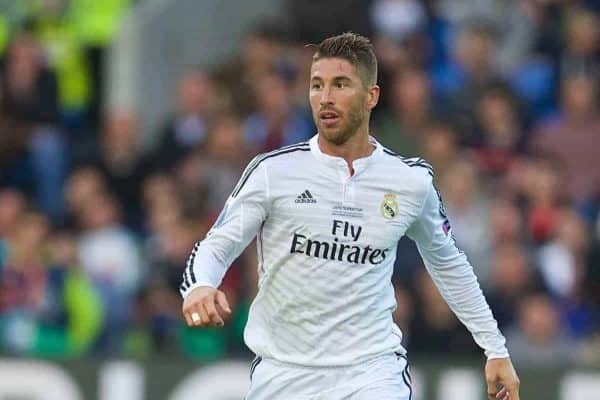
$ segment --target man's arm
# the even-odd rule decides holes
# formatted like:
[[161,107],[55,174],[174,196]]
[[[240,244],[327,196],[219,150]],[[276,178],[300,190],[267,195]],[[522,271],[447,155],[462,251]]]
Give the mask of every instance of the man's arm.
[[267,217],[269,209],[268,189],[266,171],[258,155],[248,166],[227,201],[216,222],[207,234],[205,239],[196,243],[188,260],[180,290],[184,298],[183,307],[183,313],[189,325],[223,325],[220,309],[226,312],[230,312],[225,295],[217,289],[230,265],[241,253],[255,236],[263,222]]
[[[420,215],[407,231],[407,235],[416,243],[427,270],[449,306],[463,324],[468,328],[477,344],[484,350],[488,360],[486,367],[486,378],[488,382],[488,395],[494,398],[498,394],[502,400],[506,393],[510,393],[510,400],[518,399],[518,379],[510,361],[504,338],[500,332],[487,302],[484,297],[474,272],[464,253],[457,248],[450,231],[450,226],[437,191],[429,180]],[[496,384],[503,384],[506,390],[498,392]]]

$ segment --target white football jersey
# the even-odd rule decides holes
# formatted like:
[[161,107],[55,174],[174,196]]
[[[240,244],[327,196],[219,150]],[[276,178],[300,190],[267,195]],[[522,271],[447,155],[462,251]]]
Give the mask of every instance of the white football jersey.
[[247,346],[258,355],[284,362],[310,366],[341,366],[354,364],[391,351],[404,353],[401,330],[393,323],[392,312],[396,305],[394,291],[391,281],[398,240],[405,234],[415,241],[426,267],[448,304],[470,331],[489,358],[508,357],[504,341],[466,256],[456,247],[438,194],[432,182],[433,173],[430,166],[419,158],[407,159],[393,153],[371,138],[375,148],[371,155],[354,161],[352,177],[344,159],[325,154],[320,150],[317,134],[309,141],[259,155],[248,165],[215,224],[204,239],[196,244],[190,257],[181,288],[184,297],[197,286],[219,286],[227,269],[253,238],[257,236],[259,291],[251,306],[244,336]]

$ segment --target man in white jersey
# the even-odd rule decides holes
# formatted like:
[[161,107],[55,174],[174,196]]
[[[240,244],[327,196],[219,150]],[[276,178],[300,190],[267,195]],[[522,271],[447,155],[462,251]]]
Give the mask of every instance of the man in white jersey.
[[408,400],[413,397],[406,352],[401,343],[402,334],[391,318],[396,304],[391,279],[398,240],[405,234],[415,241],[428,271],[449,305],[485,352],[487,359],[485,370],[489,398],[518,400],[519,381],[509,358],[505,343],[468,261],[455,245],[441,201],[433,184],[433,170],[421,159],[406,159],[386,149],[368,134],[370,112],[377,104],[380,90],[376,84],[377,64],[371,43],[363,36],[347,33],[325,40],[316,47],[311,70],[310,101],[318,132],[310,141],[258,155],[246,168],[217,221],[204,240],[196,244],[188,262],[181,289],[184,298],[183,313],[189,326],[223,326],[223,315],[230,312],[224,293],[218,289],[227,269],[253,238],[257,236],[259,291],[251,306],[244,336],[246,344],[257,356],[251,367],[251,385],[247,400],[351,400]]

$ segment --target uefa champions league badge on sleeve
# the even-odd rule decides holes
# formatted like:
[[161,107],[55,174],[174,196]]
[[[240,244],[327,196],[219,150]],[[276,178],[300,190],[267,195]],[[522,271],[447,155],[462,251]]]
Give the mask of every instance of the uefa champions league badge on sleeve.
[[396,201],[396,195],[392,193],[388,193],[384,195],[384,198],[380,206],[380,211],[382,216],[386,219],[392,219],[397,216],[399,212],[398,205]]
[[448,235],[451,229],[450,223],[448,219],[446,218],[443,223],[442,225],[442,229],[443,231],[446,236]]

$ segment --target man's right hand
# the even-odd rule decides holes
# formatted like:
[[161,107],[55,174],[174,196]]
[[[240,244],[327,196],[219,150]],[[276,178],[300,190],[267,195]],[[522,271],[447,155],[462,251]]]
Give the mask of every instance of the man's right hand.
[[208,286],[202,286],[194,289],[184,298],[182,310],[187,323],[189,327],[198,326],[202,327],[215,326],[224,326],[223,313],[231,314],[231,310],[229,306],[224,292]]

